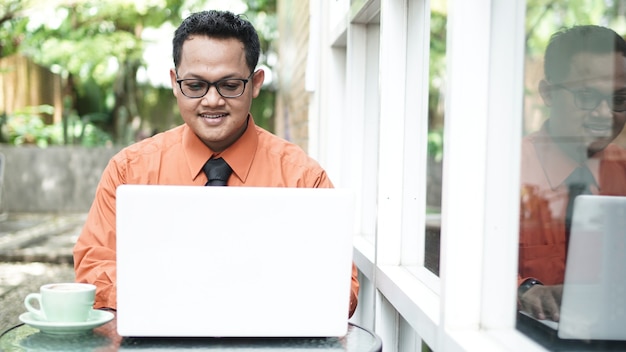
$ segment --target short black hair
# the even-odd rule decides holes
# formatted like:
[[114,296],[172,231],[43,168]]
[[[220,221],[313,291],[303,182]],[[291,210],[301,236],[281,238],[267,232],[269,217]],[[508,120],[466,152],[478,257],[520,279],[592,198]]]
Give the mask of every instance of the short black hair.
[[187,17],[175,31],[173,41],[173,57],[175,69],[178,69],[181,59],[183,43],[192,35],[202,35],[210,37],[224,39],[235,38],[243,43],[246,54],[246,62],[252,73],[255,69],[260,55],[260,42],[257,32],[251,23],[240,15],[236,15],[228,11],[223,11],[211,10],[194,13]]
[[626,57],[626,42],[624,38],[611,29],[605,27],[594,25],[580,25],[562,29],[552,35],[545,52],[544,63],[544,73],[547,80],[552,83],[563,83],[563,80],[568,76],[572,57],[579,53],[585,52],[601,54],[616,52],[621,54]]

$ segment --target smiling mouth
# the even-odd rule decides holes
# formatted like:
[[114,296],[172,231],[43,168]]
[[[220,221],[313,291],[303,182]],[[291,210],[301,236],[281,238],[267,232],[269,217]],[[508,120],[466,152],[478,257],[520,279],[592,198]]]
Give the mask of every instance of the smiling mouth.
[[593,136],[610,136],[612,132],[612,125],[584,125],[584,127],[588,134],[592,135]]
[[210,119],[216,119],[220,118],[225,117],[228,115],[226,114],[200,114],[200,117]]

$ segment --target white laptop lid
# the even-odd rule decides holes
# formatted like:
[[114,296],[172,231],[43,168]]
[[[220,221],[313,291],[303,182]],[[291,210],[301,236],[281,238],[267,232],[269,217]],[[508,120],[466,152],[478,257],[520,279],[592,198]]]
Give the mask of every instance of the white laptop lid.
[[347,331],[352,262],[352,241],[354,222],[354,197],[350,191],[339,189],[274,188],[123,185],[117,188],[117,329],[122,336],[343,336]]
[[605,340],[626,340],[626,197],[589,195],[576,197],[571,229],[558,332],[559,338],[574,339]]

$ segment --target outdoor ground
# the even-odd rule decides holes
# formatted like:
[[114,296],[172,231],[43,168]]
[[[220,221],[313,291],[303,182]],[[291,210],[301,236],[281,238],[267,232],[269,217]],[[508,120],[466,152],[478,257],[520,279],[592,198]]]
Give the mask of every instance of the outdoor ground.
[[9,214],[0,218],[0,333],[20,322],[18,317],[25,311],[23,300],[28,293],[38,292],[41,285],[53,282],[74,282],[74,275],[72,261],[72,248],[85,220],[85,214]]

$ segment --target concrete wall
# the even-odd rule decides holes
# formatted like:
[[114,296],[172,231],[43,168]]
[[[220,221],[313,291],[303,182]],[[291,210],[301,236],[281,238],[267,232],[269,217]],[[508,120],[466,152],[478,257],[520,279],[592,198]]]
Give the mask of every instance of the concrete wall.
[[4,181],[0,180],[0,213],[5,212],[84,212],[88,211],[94,196],[95,190],[103,170],[109,160],[120,148],[51,147],[43,149],[35,147],[13,147],[0,145],[0,153],[4,155],[4,165],[0,165],[4,170]]

